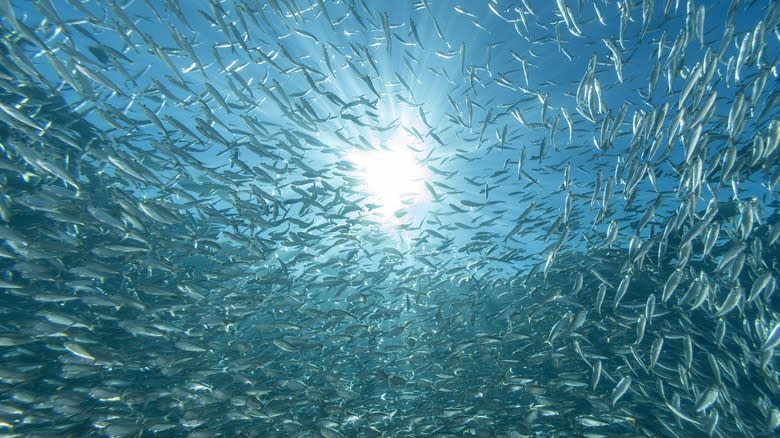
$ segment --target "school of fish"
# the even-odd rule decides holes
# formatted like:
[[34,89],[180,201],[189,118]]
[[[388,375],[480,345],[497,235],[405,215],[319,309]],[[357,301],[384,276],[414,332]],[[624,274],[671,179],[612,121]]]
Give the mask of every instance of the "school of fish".
[[[473,1],[285,0],[0,0],[0,435],[11,437],[450,437],[736,437],[770,437],[780,433],[780,294],[780,218],[777,195],[780,178],[780,2],[749,0],[499,0]],[[355,152],[407,154],[422,172],[395,205],[364,182],[372,175],[354,157]],[[392,180],[405,172],[387,162]]]

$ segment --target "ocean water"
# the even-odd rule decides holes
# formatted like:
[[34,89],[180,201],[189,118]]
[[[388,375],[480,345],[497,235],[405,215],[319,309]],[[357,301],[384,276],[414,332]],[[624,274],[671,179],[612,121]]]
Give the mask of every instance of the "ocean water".
[[775,436],[780,422],[777,347],[780,343],[777,289],[780,222],[776,209],[780,166],[780,33],[777,1],[544,1],[180,0],[2,0],[0,9],[0,433],[6,436],[512,437],[583,436]]

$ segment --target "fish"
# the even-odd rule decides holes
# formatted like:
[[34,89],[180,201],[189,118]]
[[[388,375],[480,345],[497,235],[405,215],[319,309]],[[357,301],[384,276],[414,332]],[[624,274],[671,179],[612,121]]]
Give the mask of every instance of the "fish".
[[0,37],[0,335],[3,429],[7,435],[82,435],[87,428],[108,436],[174,435],[471,436],[766,436],[780,428],[775,385],[780,328],[776,299],[780,229],[775,189],[780,179],[776,23],[777,5],[758,8],[735,1],[704,5],[667,1],[620,2],[613,8],[561,0],[544,5],[456,2],[444,6],[424,0],[403,8],[380,8],[368,1],[213,0],[189,10],[180,2],[1,1]]
[[630,376],[626,376],[621,379],[613,390],[610,401],[612,407],[622,398],[629,389],[633,380]]
[[706,410],[711,406],[718,400],[719,396],[719,390],[717,386],[710,386],[703,392],[697,401],[694,408],[696,412],[700,412]]
[[621,281],[617,289],[616,294],[613,305],[614,308],[617,308],[620,302],[623,298],[627,292],[631,279],[630,275],[625,275]]

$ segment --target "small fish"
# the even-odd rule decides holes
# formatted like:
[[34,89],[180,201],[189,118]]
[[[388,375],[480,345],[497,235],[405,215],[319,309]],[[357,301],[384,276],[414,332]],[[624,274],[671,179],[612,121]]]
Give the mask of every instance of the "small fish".
[[618,401],[622,398],[629,389],[632,383],[632,379],[630,376],[626,376],[621,379],[613,390],[611,395],[610,402],[611,406],[614,407]]
[[696,412],[700,412],[704,411],[714,404],[718,399],[720,393],[718,386],[711,385],[702,393],[696,403],[694,408]]
[[75,342],[65,342],[64,345],[65,349],[74,355],[80,358],[92,361],[95,361],[95,357],[91,354],[81,345]]

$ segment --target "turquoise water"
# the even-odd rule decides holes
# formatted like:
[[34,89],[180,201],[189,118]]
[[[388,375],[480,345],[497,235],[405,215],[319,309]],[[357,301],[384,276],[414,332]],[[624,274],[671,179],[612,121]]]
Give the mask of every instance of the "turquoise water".
[[5,1],[1,2],[0,171],[0,305],[0,430],[12,436],[701,436],[773,436],[779,421],[776,349],[780,333],[776,292],[778,229],[778,18],[776,2],[594,1],[381,2],[347,1]]

